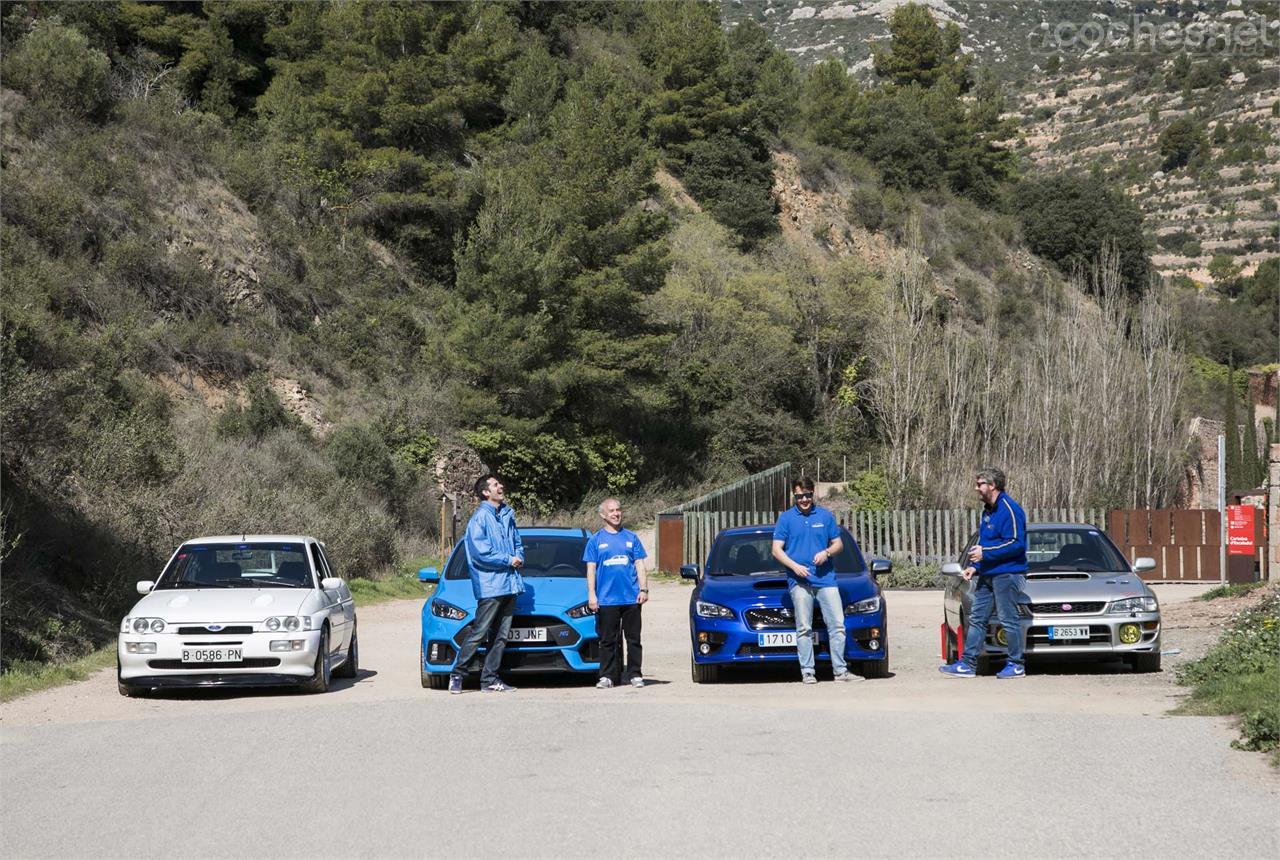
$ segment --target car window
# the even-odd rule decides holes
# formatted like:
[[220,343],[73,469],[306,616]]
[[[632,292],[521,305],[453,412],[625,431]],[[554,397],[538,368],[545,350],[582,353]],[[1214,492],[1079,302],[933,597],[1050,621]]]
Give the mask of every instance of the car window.
[[[585,536],[522,536],[525,564],[519,571],[523,577],[542,577],[549,576],[586,578],[586,568],[582,558],[585,545]],[[452,555],[445,572],[445,579],[465,579],[469,576],[466,563],[465,552],[461,546]]]
[[326,567],[320,553],[318,545],[312,543],[310,547],[313,563],[317,577],[322,579],[331,576]]
[[[716,541],[708,568],[709,575],[773,575],[786,572],[784,568],[772,556],[772,532],[761,532],[730,535],[723,535]],[[841,529],[842,549],[833,562],[836,573],[866,573],[866,565],[860,550],[853,538],[846,530]]]
[[157,582],[156,589],[175,588],[291,587],[306,588],[315,587],[303,544],[250,542],[238,544],[184,545],[174,557]]
[[1128,569],[1128,564],[1105,535],[1096,529],[1064,528],[1060,529],[1028,529],[1028,572],[1051,571],[1122,571]]

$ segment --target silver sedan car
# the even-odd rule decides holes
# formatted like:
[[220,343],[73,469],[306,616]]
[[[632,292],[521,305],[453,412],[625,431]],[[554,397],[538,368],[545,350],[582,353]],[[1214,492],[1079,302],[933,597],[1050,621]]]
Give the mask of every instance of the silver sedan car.
[[[1153,558],[1139,558],[1131,565],[1102,530],[1087,524],[1042,523],[1028,525],[1028,571],[1020,612],[1025,655],[1029,660],[1043,657],[1124,659],[1138,672],[1158,672],[1161,666],[1161,624],[1158,600],[1138,574],[1156,567]],[[966,560],[942,565],[945,583],[941,646],[946,663],[957,661],[963,648],[974,582],[966,582],[960,575]],[[1007,654],[1005,633],[994,612],[978,662],[979,675],[991,671],[992,663]]]

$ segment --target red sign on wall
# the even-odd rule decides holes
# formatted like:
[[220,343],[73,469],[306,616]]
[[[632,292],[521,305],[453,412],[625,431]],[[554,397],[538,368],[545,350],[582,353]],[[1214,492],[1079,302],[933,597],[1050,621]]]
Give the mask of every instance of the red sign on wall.
[[1254,555],[1256,550],[1254,539],[1256,526],[1255,525],[1256,508],[1250,505],[1228,505],[1227,510],[1227,541],[1228,555]]

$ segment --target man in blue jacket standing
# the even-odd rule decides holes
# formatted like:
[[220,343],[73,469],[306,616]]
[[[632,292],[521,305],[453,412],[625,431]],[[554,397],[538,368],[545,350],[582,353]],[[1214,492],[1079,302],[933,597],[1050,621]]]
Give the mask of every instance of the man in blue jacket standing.
[[462,644],[450,677],[449,693],[461,693],[463,681],[482,641],[488,645],[481,671],[481,690],[496,692],[515,691],[514,687],[505,684],[498,674],[515,606],[516,596],[525,590],[519,569],[524,563],[523,547],[512,509],[505,502],[505,490],[500,481],[491,474],[477,480],[474,491],[481,504],[469,520],[464,539],[464,547],[473,591],[478,602],[475,618],[468,636]]
[[812,622],[815,600],[820,607],[828,631],[829,649],[835,679],[841,681],[863,680],[848,671],[845,655],[845,618],[832,560],[843,548],[839,527],[830,511],[814,503],[814,482],[806,477],[793,481],[794,506],[779,516],[772,537],[772,556],[788,570],[788,586],[794,609],[796,643],[803,684],[816,683]]
[[962,573],[967,582],[976,574],[979,580],[973,590],[971,609],[962,657],[957,662],[939,667],[944,676],[960,678],[975,678],[978,657],[982,653],[993,604],[1006,635],[1008,658],[1005,666],[996,676],[1001,679],[1025,677],[1023,634],[1017,608],[1024,588],[1027,563],[1026,515],[1021,507],[1005,492],[1006,476],[1000,469],[987,467],[978,471],[975,479],[977,492],[984,504],[978,541],[969,551],[969,564]]

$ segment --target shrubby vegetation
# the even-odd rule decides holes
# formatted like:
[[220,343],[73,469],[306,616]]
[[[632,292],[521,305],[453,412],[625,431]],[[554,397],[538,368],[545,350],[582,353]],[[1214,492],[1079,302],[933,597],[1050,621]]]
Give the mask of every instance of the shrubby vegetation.
[[[999,85],[958,51],[958,35],[915,4],[896,9],[874,84],[863,86],[832,60],[803,72],[752,24],[724,31],[713,3],[471,3],[8,4],[3,7],[4,271],[1,384],[5,659],[65,657],[106,638],[134,579],[154,573],[178,540],[202,533],[308,530],[326,538],[344,575],[376,577],[435,537],[438,458],[466,447],[505,474],[522,509],[550,518],[604,492],[663,493],[799,458],[868,454],[880,463],[858,479],[864,505],[921,504],[958,495],[938,472],[1007,453],[989,433],[967,450],[957,437],[928,446],[884,407],[905,279],[919,287],[910,314],[925,345],[944,335],[975,359],[980,325],[1042,357],[1066,323],[1084,318],[1061,277],[1010,262],[1030,248],[1069,274],[1098,271],[1105,247],[1114,242],[1117,276],[1134,302],[1151,296],[1139,217],[1119,192],[1076,177],[1017,177]],[[830,229],[886,252],[838,259],[782,232],[773,190],[776,149],[795,152],[805,187],[847,199],[847,221]],[[1097,484],[1101,493],[1158,495],[1164,460]],[[1057,450],[1024,446],[1005,462],[1028,473]],[[1237,272],[1238,306],[1270,295]],[[677,178],[700,212],[680,207],[661,184]],[[285,395],[300,388],[324,407],[319,418]],[[1108,349],[1134,374],[1130,348],[1108,339]],[[1005,388],[986,402],[1007,411],[1019,397]]]

